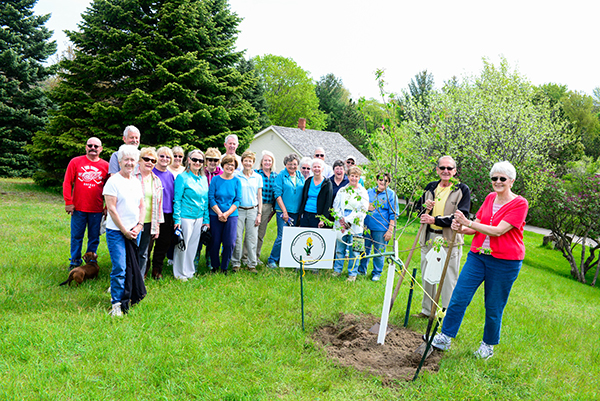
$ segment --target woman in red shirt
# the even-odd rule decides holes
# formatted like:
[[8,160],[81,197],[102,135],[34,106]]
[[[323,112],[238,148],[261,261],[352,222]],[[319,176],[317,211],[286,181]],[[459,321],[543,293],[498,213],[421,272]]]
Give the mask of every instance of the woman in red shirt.
[[494,192],[490,193],[477,213],[474,221],[469,220],[459,210],[455,212],[452,228],[460,233],[474,236],[471,248],[453,293],[445,316],[441,333],[435,336],[431,345],[442,350],[449,349],[452,338],[456,337],[466,310],[479,286],[485,281],[485,304],[486,314],[483,338],[479,348],[475,353],[476,357],[486,359],[493,356],[493,346],[499,343],[502,316],[513,284],[518,276],[524,257],[523,231],[528,209],[527,199],[513,193],[511,189],[516,177],[515,167],[507,161],[495,163],[491,170],[490,175]]

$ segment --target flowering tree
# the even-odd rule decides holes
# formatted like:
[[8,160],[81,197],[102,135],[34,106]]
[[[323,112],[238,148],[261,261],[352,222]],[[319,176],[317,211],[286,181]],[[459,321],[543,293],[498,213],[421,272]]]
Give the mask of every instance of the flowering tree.
[[[591,286],[595,285],[600,269],[599,262],[600,258],[597,254],[600,250],[600,174],[598,174],[598,163],[588,163],[584,160],[570,165],[568,174],[562,178],[552,176],[542,195],[544,202],[544,208],[537,211],[545,221],[560,244],[559,248],[571,267],[571,275],[580,282],[586,283],[586,273],[595,266],[596,270]],[[575,253],[575,248],[577,244],[581,245],[579,257]],[[580,241],[572,241],[572,235],[579,237]]]

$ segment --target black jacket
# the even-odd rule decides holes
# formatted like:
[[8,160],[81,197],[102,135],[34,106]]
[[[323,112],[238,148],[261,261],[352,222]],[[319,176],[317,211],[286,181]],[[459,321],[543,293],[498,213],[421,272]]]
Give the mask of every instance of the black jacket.
[[[330,209],[332,208],[333,198],[333,188],[332,184],[330,180],[325,177],[322,182],[320,191],[317,198],[317,215],[322,215],[329,220],[332,220],[331,215]],[[305,182],[302,194],[302,199],[300,209],[300,216],[304,211],[307,202],[309,189],[313,179],[313,177],[309,177]]]

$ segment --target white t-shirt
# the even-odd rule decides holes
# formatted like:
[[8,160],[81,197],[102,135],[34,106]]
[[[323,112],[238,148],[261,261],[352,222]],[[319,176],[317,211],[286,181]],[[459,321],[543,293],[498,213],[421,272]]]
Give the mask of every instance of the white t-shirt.
[[[141,183],[135,176],[129,179],[125,178],[119,173],[110,177],[103,189],[103,195],[115,196],[117,199],[116,209],[121,221],[125,228],[130,229],[134,227],[139,221],[140,213],[139,204],[144,195]],[[108,213],[106,227],[113,230],[121,230],[116,225],[112,219],[110,213]]]

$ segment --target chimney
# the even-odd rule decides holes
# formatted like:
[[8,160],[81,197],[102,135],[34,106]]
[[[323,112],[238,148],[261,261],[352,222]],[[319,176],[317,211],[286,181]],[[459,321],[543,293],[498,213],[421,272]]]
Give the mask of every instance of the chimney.
[[298,128],[304,131],[306,127],[306,119],[304,118],[299,118],[298,123]]

